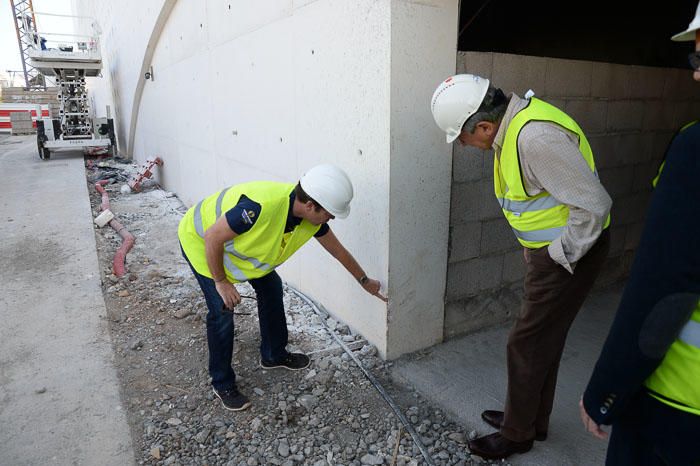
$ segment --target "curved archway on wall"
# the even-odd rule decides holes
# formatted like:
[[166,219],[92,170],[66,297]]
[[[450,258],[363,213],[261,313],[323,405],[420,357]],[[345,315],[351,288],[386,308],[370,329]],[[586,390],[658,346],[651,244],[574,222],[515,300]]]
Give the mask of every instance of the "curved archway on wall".
[[175,5],[178,0],[165,0],[154,26],[145,51],[134,95],[132,106],[131,119],[129,128],[127,150],[127,156],[133,159],[133,150],[135,137],[135,133],[143,91],[147,80],[141,78],[149,70],[154,53],[162,32]]

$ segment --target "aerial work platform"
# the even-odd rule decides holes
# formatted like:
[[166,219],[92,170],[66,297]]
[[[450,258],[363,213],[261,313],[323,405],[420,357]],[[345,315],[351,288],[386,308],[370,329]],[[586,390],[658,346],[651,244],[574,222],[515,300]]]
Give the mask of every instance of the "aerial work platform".
[[[59,115],[37,121],[37,142],[40,159],[49,159],[52,150],[64,148],[101,148],[108,149],[112,155],[116,155],[116,139],[113,120],[108,117],[97,118],[90,107],[86,85],[86,77],[101,77],[102,63],[99,39],[101,32],[97,22],[88,17],[39,13],[35,12],[33,16],[26,15],[22,18],[25,41],[32,45],[27,51],[31,66],[40,71],[44,76],[54,78],[58,89]],[[32,17],[52,16],[66,18],[73,22],[73,26],[88,25],[90,33],[84,34],[44,32],[32,24]]]

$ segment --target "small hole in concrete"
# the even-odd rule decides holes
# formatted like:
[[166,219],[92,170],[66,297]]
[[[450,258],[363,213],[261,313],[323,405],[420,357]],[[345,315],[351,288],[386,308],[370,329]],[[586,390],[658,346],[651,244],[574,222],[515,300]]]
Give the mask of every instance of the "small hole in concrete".
[[279,138],[280,142],[283,142],[283,138],[281,137]]
[[360,149],[359,148],[358,153],[361,157],[363,154],[362,150]]
[[311,52],[312,55],[316,52],[312,49]]

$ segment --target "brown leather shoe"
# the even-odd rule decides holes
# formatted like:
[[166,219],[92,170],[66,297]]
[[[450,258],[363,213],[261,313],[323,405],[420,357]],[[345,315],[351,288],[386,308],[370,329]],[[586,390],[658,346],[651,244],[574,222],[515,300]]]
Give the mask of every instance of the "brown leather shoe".
[[504,437],[497,432],[492,434],[474,439],[468,442],[468,447],[471,453],[486,459],[496,460],[506,458],[515,453],[524,453],[530,450],[533,444],[533,440],[521,442],[514,442]]
[[[500,429],[502,425],[504,417],[504,412],[495,410],[486,410],[482,412],[481,416],[484,421],[491,426],[497,429]],[[537,431],[535,435],[535,440],[540,441],[546,440],[547,436],[547,432],[541,432]]]

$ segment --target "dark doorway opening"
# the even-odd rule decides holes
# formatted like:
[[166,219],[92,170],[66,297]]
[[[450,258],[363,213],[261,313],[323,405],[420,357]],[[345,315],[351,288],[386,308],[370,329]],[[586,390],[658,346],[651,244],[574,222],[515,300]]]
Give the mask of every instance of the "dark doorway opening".
[[477,51],[584,60],[633,65],[688,68],[687,55],[694,50],[694,43],[677,43],[670,40],[671,36],[686,29],[693,17],[697,6],[697,0],[672,0],[667,2],[615,1],[592,0],[583,2],[574,2],[547,0],[524,2],[514,2],[502,0],[461,0],[458,48],[461,51]]

